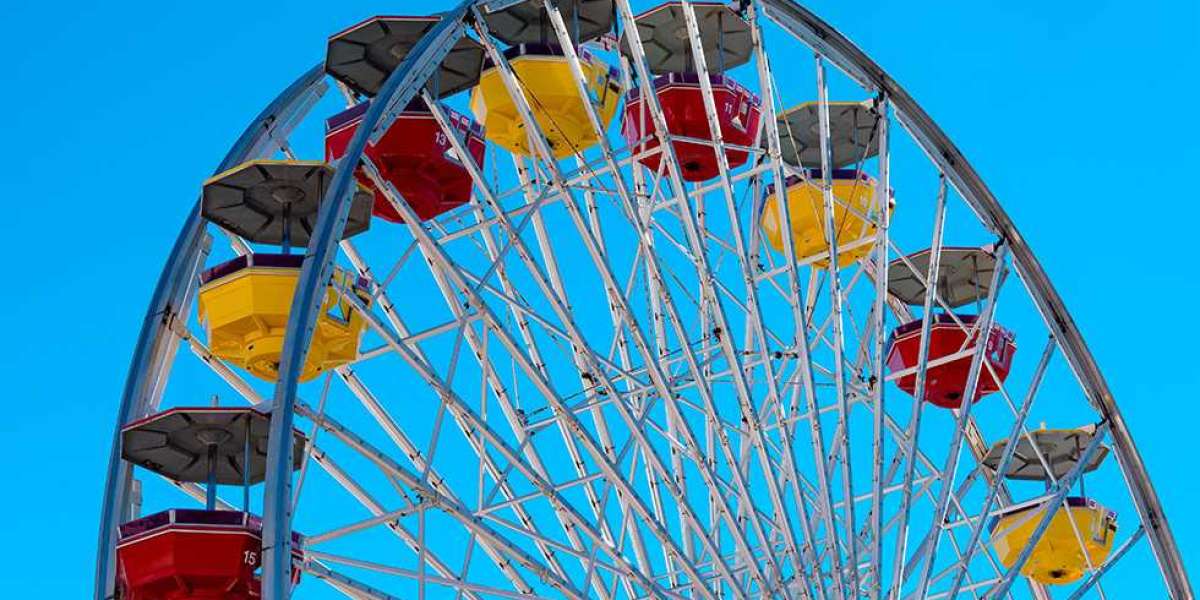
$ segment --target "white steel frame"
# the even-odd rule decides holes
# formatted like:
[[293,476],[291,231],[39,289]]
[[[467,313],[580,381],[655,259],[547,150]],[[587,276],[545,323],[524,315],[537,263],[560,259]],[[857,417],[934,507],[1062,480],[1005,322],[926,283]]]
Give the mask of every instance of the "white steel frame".
[[[1171,598],[1193,597],[1178,551],[1137,450],[1095,362],[1031,250],[964,157],[902,88],[848,40],[792,0],[755,0],[741,3],[750,25],[762,117],[748,167],[730,166],[693,1],[680,1],[712,141],[671,136],[654,90],[641,40],[632,35],[619,67],[626,87],[638,84],[658,148],[637,154],[614,138],[589,101],[585,115],[601,141],[572,165],[555,159],[523,83],[490,36],[482,15],[513,2],[464,0],[430,31],[389,78],[367,112],[341,164],[362,166],[405,222],[398,254],[374,265],[353,241],[340,241],[354,183],[352,169],[338,167],[308,248],[286,338],[280,381],[270,397],[214,356],[187,324],[198,273],[210,252],[210,238],[195,209],[168,259],[139,338],[114,434],[98,550],[95,599],[114,598],[116,525],[136,514],[133,473],[120,459],[120,426],[157,409],[181,343],[247,402],[272,410],[264,509],[264,598],[289,597],[292,518],[313,462],[369,514],[306,537],[304,571],[352,598],[394,598],[376,579],[407,582],[419,597],[452,589],[457,597],[728,597],[841,598],[1009,597],[1029,547],[1010,570],[1000,565],[982,531],[994,514],[1016,503],[1004,479],[977,465],[988,448],[969,403],[956,412],[946,453],[933,454],[922,415],[935,408],[885,389],[902,374],[884,369],[887,323],[913,320],[910,309],[887,295],[888,262],[899,256],[889,209],[855,215],[877,226],[867,239],[838,245],[833,191],[828,63],[877,98],[878,190],[891,189],[891,139],[906,131],[928,156],[939,182],[928,270],[914,272],[925,282],[937,273],[950,201],[961,198],[991,234],[998,265],[974,326],[955,321],[986,341],[1000,296],[1026,293],[1045,323],[1047,340],[1018,404],[1004,387],[996,395],[1013,414],[999,472],[1009,464],[1034,402],[1053,355],[1064,356],[1099,426],[1085,457],[1110,441],[1139,520],[1130,535],[1070,595],[1104,594],[1102,578],[1143,537],[1148,539]],[[422,95],[458,157],[469,156],[444,111],[422,85],[461,35],[473,35],[484,45],[529,134],[530,157],[511,156],[513,188],[503,189],[469,160],[462,161],[476,186],[469,206],[426,224],[362,154],[413,97]],[[814,51],[821,149],[821,181],[826,251],[802,260],[795,256],[789,212],[780,210],[784,252],[773,257],[756,226],[766,184],[807,174],[784,162],[775,123],[780,100],[764,26],[767,21]],[[296,380],[331,269],[342,260],[371,285],[372,305],[341,289],[379,344],[325,378],[316,407],[303,400]],[[294,83],[253,122],[218,171],[278,151],[290,157],[289,134],[327,89],[319,65]],[[427,386],[416,396],[439,405],[432,424],[397,418],[398,406],[373,392],[359,365],[390,359]],[[934,290],[922,306],[917,390],[933,365],[970,358],[967,399],[993,366],[974,345],[949,358],[929,360],[930,315],[946,305]],[[411,554],[412,567],[326,551],[323,545],[374,529],[388,530]],[[424,268],[446,305],[427,308],[437,324],[415,330],[407,324],[418,315],[395,296],[397,274]],[[713,183],[689,184],[683,179],[672,141],[699,143],[716,148],[719,176]],[[382,448],[337,419],[331,387],[360,404],[394,447]],[[588,97],[584,71],[556,2],[542,0],[581,97]],[[473,490],[437,454],[452,436],[447,418],[475,457]],[[430,513],[455,524],[469,540],[460,556],[448,557],[427,540]],[[1082,474],[1078,466],[1027,503],[1046,503],[1038,537]],[[372,465],[392,488],[375,491],[335,458],[347,453]],[[292,474],[290,431],[297,415],[309,422],[309,442],[299,475]],[[845,270],[819,267],[867,244],[871,254]],[[615,0],[618,31],[635,31],[630,0]],[[581,272],[604,298],[580,295]],[[450,340],[449,356],[431,355],[430,343]],[[1057,597],[1052,589],[1029,583],[1032,598]],[[870,433],[870,444],[852,443],[857,422]],[[637,162],[655,151],[662,155],[657,171]],[[246,242],[226,234],[234,253],[250,252]],[[1002,286],[1010,268],[1025,286]],[[511,158],[492,146],[492,167]],[[197,485],[174,484],[195,498],[203,495]],[[923,511],[922,532],[914,530],[913,510]],[[870,303],[850,299],[869,290]],[[975,463],[960,458],[965,443]]]

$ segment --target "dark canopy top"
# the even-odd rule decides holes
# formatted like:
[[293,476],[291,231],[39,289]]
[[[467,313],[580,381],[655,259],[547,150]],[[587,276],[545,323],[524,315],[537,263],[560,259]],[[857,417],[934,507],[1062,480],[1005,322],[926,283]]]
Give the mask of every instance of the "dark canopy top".
[[[174,408],[132,423],[122,429],[122,455],[123,459],[178,481],[201,483],[207,481],[209,443],[216,444],[216,475],[218,484],[239,485],[243,484],[243,470],[248,463],[251,485],[264,479],[270,415],[248,407],[204,407],[200,408]],[[305,436],[293,429],[293,468],[299,468],[303,455]],[[251,441],[251,451],[247,462],[244,451],[247,432]]]
[[[636,16],[637,30],[643,45],[650,71],[657,75],[673,72],[695,72],[696,68],[681,2],[669,2]],[[752,51],[752,39],[748,23],[727,5],[713,2],[691,2],[695,13],[706,64],[709,71],[715,73],[727,71],[748,62]],[[624,54],[631,56],[627,41],[622,37],[621,48]]]
[[[424,34],[440,20],[438,16],[422,17],[376,16],[330,37],[327,49],[326,72],[357,92],[370,96],[377,94],[384,81],[407,55]],[[464,35],[449,52],[428,86],[437,97],[444,97],[474,87],[478,82],[482,66],[483,50],[478,41]]]
[[[320,204],[333,174],[333,169],[325,162],[303,161],[252,160],[217,175],[205,182],[203,190],[202,215],[208,220],[252,242],[283,245],[286,222],[289,243],[295,246],[306,246],[316,221]],[[344,234],[346,238],[366,230],[370,225],[371,207],[370,193],[355,193]]]
[[[1090,426],[1078,429],[1038,430],[1029,433],[1046,460],[1056,480],[1065,476],[1079,461],[1084,450],[1092,440],[1095,428]],[[1008,479],[1044,481],[1050,479],[1045,468],[1039,459],[1029,438],[1023,435],[1018,438],[1013,458],[1003,475]],[[995,472],[998,467],[1008,439],[1000,441],[993,445],[983,459],[983,465]],[[1091,459],[1084,467],[1084,472],[1091,472],[1098,468],[1107,456],[1109,448],[1101,445],[1092,455]]]
[[[486,25],[493,36],[508,44],[559,42],[541,0],[527,0],[484,16]],[[613,0],[554,0],[553,4],[558,8],[571,39],[577,44],[598,38],[612,30],[614,15]]]
[[[833,168],[840,168],[856,164],[878,154],[877,113],[869,103],[851,102],[830,102],[830,138]],[[821,168],[819,110],[817,102],[806,102],[777,116],[777,126],[783,160],[791,165],[804,168]]]
[[[938,297],[952,309],[981,300],[987,295],[996,261],[989,248],[958,248],[951,247],[942,249],[937,280]],[[888,276],[889,293],[909,305],[919,306],[924,303],[925,287],[921,281],[928,275],[930,251],[927,249],[908,256],[907,260],[917,270],[915,274],[903,258],[890,262]]]

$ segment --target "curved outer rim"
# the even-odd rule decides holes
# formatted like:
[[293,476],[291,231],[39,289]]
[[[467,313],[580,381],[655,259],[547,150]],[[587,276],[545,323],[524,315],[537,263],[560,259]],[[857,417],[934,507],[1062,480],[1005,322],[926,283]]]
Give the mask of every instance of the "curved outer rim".
[[[329,186],[310,240],[296,286],[281,354],[279,377],[273,397],[267,455],[263,509],[262,593],[265,600],[279,600],[289,597],[291,589],[292,446],[290,442],[299,377],[325,294],[323,289],[331,274],[357,185],[353,168],[338,168]],[[385,81],[367,109],[338,164],[358,165],[369,141],[378,141],[386,129],[377,125],[391,122],[417,94],[465,32],[465,17],[478,0],[463,0],[455,9],[442,14],[440,22],[426,33]]]
[[1110,423],[1117,457],[1141,519],[1147,528],[1155,556],[1172,598],[1191,599],[1193,593],[1175,541],[1142,459],[1106,382],[1062,299],[1022,235],[978,174],[951,140],[906,91],[876,63],[848,39],[815,15],[792,0],[761,0],[769,18],[835,63],[862,86],[886,96],[895,109],[898,119],[949,179],[956,189],[992,230],[1008,241],[1013,261],[1049,329],[1058,341],[1068,362],[1093,405]]
[[[846,37],[793,0],[759,0],[767,17],[828,59],[865,88],[889,99],[898,119],[989,228],[1009,242],[1014,264],[1093,406],[1109,421],[1118,460],[1172,598],[1187,599],[1194,597],[1178,549],[1142,459],[1107,384],[1059,294],[1019,231],[969,162],[931,118],[897,82]],[[269,465],[283,465],[268,474],[264,520],[264,599],[279,600],[288,596],[290,511],[285,500],[290,496],[289,443],[277,447],[275,431],[291,427],[299,370],[306,344],[295,344],[298,335],[307,341],[317,314],[311,305],[323,273],[331,269],[349,205],[352,171],[340,169],[329,191],[334,201],[325,203],[309,246],[288,325],[280,380],[273,402]],[[202,256],[203,226],[195,209],[185,224],[159,280],[136,347],[121,404],[117,430],[147,404],[146,398],[175,349],[166,333],[170,321],[186,304],[189,277]],[[379,122],[388,122],[419,89],[421,72],[429,70],[465,31],[462,24],[471,7],[499,3],[482,0],[465,0],[432,30],[387,80],[343,159],[357,163],[369,135]],[[119,440],[116,436],[111,451],[97,558],[95,598],[112,598],[114,564],[110,557],[117,525],[129,495],[129,470],[120,459]],[[320,65],[288,88],[253,122],[221,165],[235,165],[271,139],[269,128],[280,115],[292,115],[298,102],[321,83]]]
[[[209,243],[200,214],[200,205],[198,200],[186,219],[160,275],[141,327],[123,392],[110,452],[104,498],[101,513],[94,583],[94,598],[101,600],[115,597],[115,548],[118,526],[128,510],[131,482],[129,465],[121,458],[120,444],[123,425],[142,417],[149,407],[155,406],[162,389],[160,381],[178,346],[178,337],[171,334],[170,329],[176,317],[186,315],[190,302],[189,292],[207,253]],[[273,142],[320,97],[327,85],[323,79],[323,65],[319,64],[305,73],[275,98],[247,127],[215,171],[219,173],[274,148]]]

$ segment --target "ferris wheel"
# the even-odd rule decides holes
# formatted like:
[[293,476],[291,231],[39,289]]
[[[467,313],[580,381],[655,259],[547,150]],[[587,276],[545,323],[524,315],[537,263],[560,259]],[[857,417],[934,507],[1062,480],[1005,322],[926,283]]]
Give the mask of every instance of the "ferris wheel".
[[1031,249],[963,155],[905,91],[852,43],[793,0],[634,2],[630,0],[465,0],[451,11],[429,16],[375,16],[330,35],[322,62],[289,86],[251,122],[210,179],[196,184],[200,195],[168,257],[138,340],[115,428],[99,536],[95,599],[305,598],[1056,598],[1193,597],[1179,552],[1133,439],[1084,341]]

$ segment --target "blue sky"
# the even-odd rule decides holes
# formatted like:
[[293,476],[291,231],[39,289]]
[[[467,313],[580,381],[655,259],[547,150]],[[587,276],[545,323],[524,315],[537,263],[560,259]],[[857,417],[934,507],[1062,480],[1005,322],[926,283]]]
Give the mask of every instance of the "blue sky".
[[[0,421],[0,451],[8,479],[0,507],[9,515],[0,589],[36,588],[46,598],[78,598],[89,588],[96,522],[112,424],[137,328],[166,252],[200,185],[247,121],[283,86],[324,55],[324,36],[372,14],[405,12],[404,3],[360,2],[321,4],[300,0],[289,5],[211,1],[196,11],[162,3],[21,3],[6,7],[0,50],[6,58],[0,109],[6,117],[7,140],[0,153],[9,174],[0,185],[7,210],[0,241],[11,269],[6,289],[0,364],[8,383],[8,416]],[[1200,10],[1195,2],[1054,2],[822,2],[808,5],[851,37],[906,87],[959,145],[1012,215],[1063,295],[1106,375],[1140,446],[1192,571],[1200,568],[1200,522],[1191,510],[1199,491],[1190,440],[1200,416],[1200,371],[1192,354],[1200,328],[1191,313],[1200,285],[1190,221],[1200,152],[1194,115]]]

